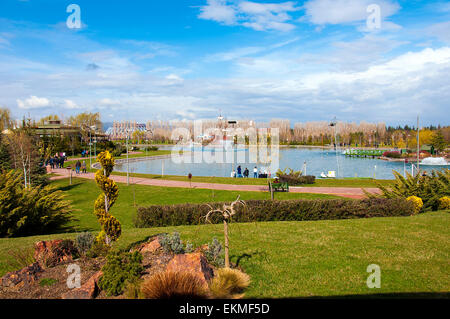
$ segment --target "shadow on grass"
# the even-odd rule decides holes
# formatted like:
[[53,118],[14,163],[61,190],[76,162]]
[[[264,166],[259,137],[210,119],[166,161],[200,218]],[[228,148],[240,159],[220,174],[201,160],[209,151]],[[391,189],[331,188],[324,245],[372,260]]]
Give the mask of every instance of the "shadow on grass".
[[68,185],[59,187],[58,190],[65,191],[69,191],[78,187],[84,183],[80,182],[75,182],[73,183],[71,184],[73,185]]

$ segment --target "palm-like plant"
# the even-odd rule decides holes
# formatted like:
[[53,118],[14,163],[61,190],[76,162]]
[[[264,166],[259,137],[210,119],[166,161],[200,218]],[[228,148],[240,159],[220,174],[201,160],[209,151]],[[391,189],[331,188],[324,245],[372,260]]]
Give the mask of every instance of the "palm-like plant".
[[[394,184],[390,186],[377,185],[382,193],[381,197],[390,198],[406,198],[410,196],[416,196],[422,199],[424,205],[424,209],[430,209],[437,210],[439,206],[439,199],[445,196],[450,196],[450,169],[446,169],[442,171],[437,171],[433,170],[429,176],[422,176],[418,174],[414,176],[408,173],[407,174],[406,178],[396,171],[393,171],[395,178]],[[372,197],[376,195],[366,193],[367,195]]]

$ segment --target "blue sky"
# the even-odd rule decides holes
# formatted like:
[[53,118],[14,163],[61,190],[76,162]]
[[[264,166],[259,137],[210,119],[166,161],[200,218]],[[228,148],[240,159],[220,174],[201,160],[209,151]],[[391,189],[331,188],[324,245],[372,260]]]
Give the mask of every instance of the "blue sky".
[[[216,117],[220,110],[230,118],[267,121],[273,118],[285,118],[295,122],[329,120],[335,116],[344,121],[381,121],[391,124],[413,124],[418,113],[424,124],[449,125],[450,80],[450,1],[335,0],[279,1],[171,0],[163,1],[1,0],[0,5],[0,105],[9,107],[17,118],[29,113],[34,119],[52,113],[65,117],[83,111],[100,112],[104,122],[123,119],[143,121],[156,119],[167,120],[190,120]],[[68,29],[66,22],[70,14],[65,10],[71,2],[80,6],[82,29]],[[381,18],[379,28],[368,28],[367,20],[371,13],[366,10],[371,3],[379,6]]]

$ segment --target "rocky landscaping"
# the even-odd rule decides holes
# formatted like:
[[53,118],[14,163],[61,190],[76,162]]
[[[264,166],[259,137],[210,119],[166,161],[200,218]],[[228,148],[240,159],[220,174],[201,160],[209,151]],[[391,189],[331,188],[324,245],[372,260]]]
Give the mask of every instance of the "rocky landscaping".
[[[128,283],[124,283],[126,288],[121,293],[112,295],[101,289],[100,280],[104,275],[102,270],[108,262],[106,256],[88,257],[80,253],[73,241],[65,240],[42,241],[35,244],[34,256],[35,262],[24,268],[7,274],[0,278],[0,298],[41,299],[91,299],[114,298],[145,298],[140,292],[139,286],[157,274],[188,274],[199,283],[199,288],[207,292],[218,268],[209,263],[205,255],[208,245],[203,246],[188,252],[180,250],[171,251],[161,245],[161,237],[156,236],[143,243],[138,244],[123,254],[131,253],[141,257],[141,269],[138,280],[133,282],[136,293],[130,295]],[[68,279],[71,274],[69,266],[74,264],[80,267],[81,287],[70,289],[68,285]],[[210,298],[215,296],[206,292],[204,296]]]

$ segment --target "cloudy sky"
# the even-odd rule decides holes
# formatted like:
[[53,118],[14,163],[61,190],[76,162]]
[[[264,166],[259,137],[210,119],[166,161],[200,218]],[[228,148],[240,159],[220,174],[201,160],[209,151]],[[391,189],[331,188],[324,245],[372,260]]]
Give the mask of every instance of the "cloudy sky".
[[[124,119],[144,122],[148,120],[197,119],[216,117],[220,111],[229,118],[243,118],[264,121],[274,118],[285,118],[294,121],[331,120],[334,116],[343,121],[383,121],[389,124],[414,124],[416,116],[420,115],[424,124],[450,125],[450,1],[340,0],[273,1],[213,0],[118,1],[60,0],[0,0],[0,106],[9,107],[18,119],[25,114],[38,118],[51,113],[66,116],[83,111],[100,112],[104,122]],[[72,3],[80,7],[81,28],[69,29],[67,6]],[[378,7],[380,14],[379,25],[376,18]]]

